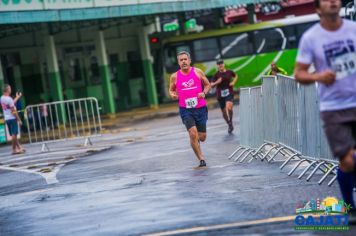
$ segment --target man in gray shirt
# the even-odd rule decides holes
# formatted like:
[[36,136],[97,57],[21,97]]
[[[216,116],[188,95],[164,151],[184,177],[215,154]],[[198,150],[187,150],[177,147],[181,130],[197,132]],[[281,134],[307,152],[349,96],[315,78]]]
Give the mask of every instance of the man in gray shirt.
[[0,99],[1,106],[4,114],[6,125],[7,125],[10,136],[12,136],[12,154],[20,154],[24,152],[25,151],[21,146],[18,139],[17,140],[18,130],[18,125],[22,125],[21,119],[19,118],[15,105],[18,100],[22,96],[21,93],[17,93],[15,99],[12,99],[11,94],[11,86],[9,85],[5,85],[4,88],[3,94]]
[[[348,20],[342,19],[339,14],[341,7],[341,0],[315,0],[317,11],[320,17],[320,22],[313,26],[303,34],[299,47],[295,72],[295,77],[297,81],[303,84],[309,84],[317,82],[318,88],[318,94],[320,102],[320,114],[324,124],[324,130],[333,155],[339,159],[339,168],[337,172],[337,179],[339,183],[342,195],[345,202],[354,209],[353,189],[355,185],[355,155],[356,133],[356,23]],[[308,70],[311,64],[314,64],[316,73],[309,73]]]

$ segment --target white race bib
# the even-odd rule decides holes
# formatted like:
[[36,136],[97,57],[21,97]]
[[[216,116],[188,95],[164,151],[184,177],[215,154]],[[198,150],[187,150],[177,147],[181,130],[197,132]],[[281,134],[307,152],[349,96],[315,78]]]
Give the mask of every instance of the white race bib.
[[331,66],[333,70],[336,74],[336,79],[339,80],[356,73],[356,53],[347,53],[334,58],[331,61]]
[[185,99],[186,108],[194,108],[198,105],[198,101],[197,97],[195,97],[191,98]]
[[228,97],[226,96],[230,95],[229,89],[224,89],[226,90],[221,90],[221,97]]

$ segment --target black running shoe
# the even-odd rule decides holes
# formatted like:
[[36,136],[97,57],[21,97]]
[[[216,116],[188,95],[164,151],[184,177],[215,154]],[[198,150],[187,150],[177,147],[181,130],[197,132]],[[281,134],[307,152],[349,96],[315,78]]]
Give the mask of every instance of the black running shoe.
[[206,164],[205,160],[200,160],[200,165],[197,167],[206,167]]
[[232,122],[230,122],[229,125],[228,129],[228,133],[231,134],[234,129]]

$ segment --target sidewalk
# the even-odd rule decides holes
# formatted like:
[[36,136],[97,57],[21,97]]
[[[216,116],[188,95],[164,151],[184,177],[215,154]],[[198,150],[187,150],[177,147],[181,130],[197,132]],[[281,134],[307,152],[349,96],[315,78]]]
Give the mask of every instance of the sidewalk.
[[[116,113],[114,118],[105,115],[101,115],[101,121],[102,127],[101,134],[106,134],[110,133],[113,134],[120,133],[126,131],[128,127],[132,127],[136,122],[142,122],[154,119],[161,119],[169,117],[179,116],[178,105],[176,101],[171,103],[159,105],[159,108],[151,108],[147,107],[137,108],[127,111],[120,112]],[[218,107],[218,103],[215,97],[209,97],[207,100],[208,109],[213,109]],[[21,143],[25,144],[29,143],[28,133],[22,133],[21,138]],[[1,144],[0,147],[9,146],[10,142],[6,144]],[[55,134],[59,132],[58,129],[54,129]],[[90,128],[87,126],[83,126],[85,130]],[[64,136],[64,133],[61,135]]]
[[[166,104],[161,104],[158,109],[146,107],[133,109],[129,111],[127,111],[116,113],[116,118],[111,118],[102,116],[102,125],[104,133],[107,132],[104,130],[123,128],[129,124],[131,124],[135,122],[167,117],[178,116],[179,114],[177,102]],[[215,97],[211,97],[207,99],[207,103],[208,109],[212,109],[218,107],[217,101]]]

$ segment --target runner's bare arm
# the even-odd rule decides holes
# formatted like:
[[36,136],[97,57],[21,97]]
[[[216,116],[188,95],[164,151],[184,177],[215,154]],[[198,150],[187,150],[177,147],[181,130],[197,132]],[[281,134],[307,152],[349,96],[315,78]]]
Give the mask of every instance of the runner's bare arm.
[[221,77],[215,81],[209,84],[211,84],[211,87],[215,87],[217,84],[221,83],[222,79]]
[[16,119],[21,126],[22,124],[22,122],[20,118],[16,109],[14,108],[16,107],[11,107],[10,109],[12,114],[16,117]]
[[330,84],[334,83],[336,77],[334,72],[330,70],[327,70],[323,72],[318,73],[314,73],[312,74],[308,72],[310,65],[297,62],[295,67],[295,71],[294,72],[296,81],[297,81],[302,84],[311,84],[315,82],[319,82],[323,83],[327,85],[332,85]]
[[175,100],[176,99],[178,99],[178,95],[176,89],[176,73],[175,73],[171,75],[170,79],[169,94],[171,97],[171,98]]
[[202,81],[204,86],[204,88],[203,92],[198,94],[198,95],[200,98],[204,98],[206,94],[210,91],[211,87],[210,83],[203,71],[197,68],[196,67],[196,71],[199,76],[199,77]]
[[14,100],[15,105],[17,101],[21,98],[22,94],[21,92],[17,92],[16,94],[16,98],[15,96]]
[[235,85],[238,80],[238,76],[239,75],[235,74],[235,78],[234,76],[233,81],[231,81],[229,85],[232,87]]

